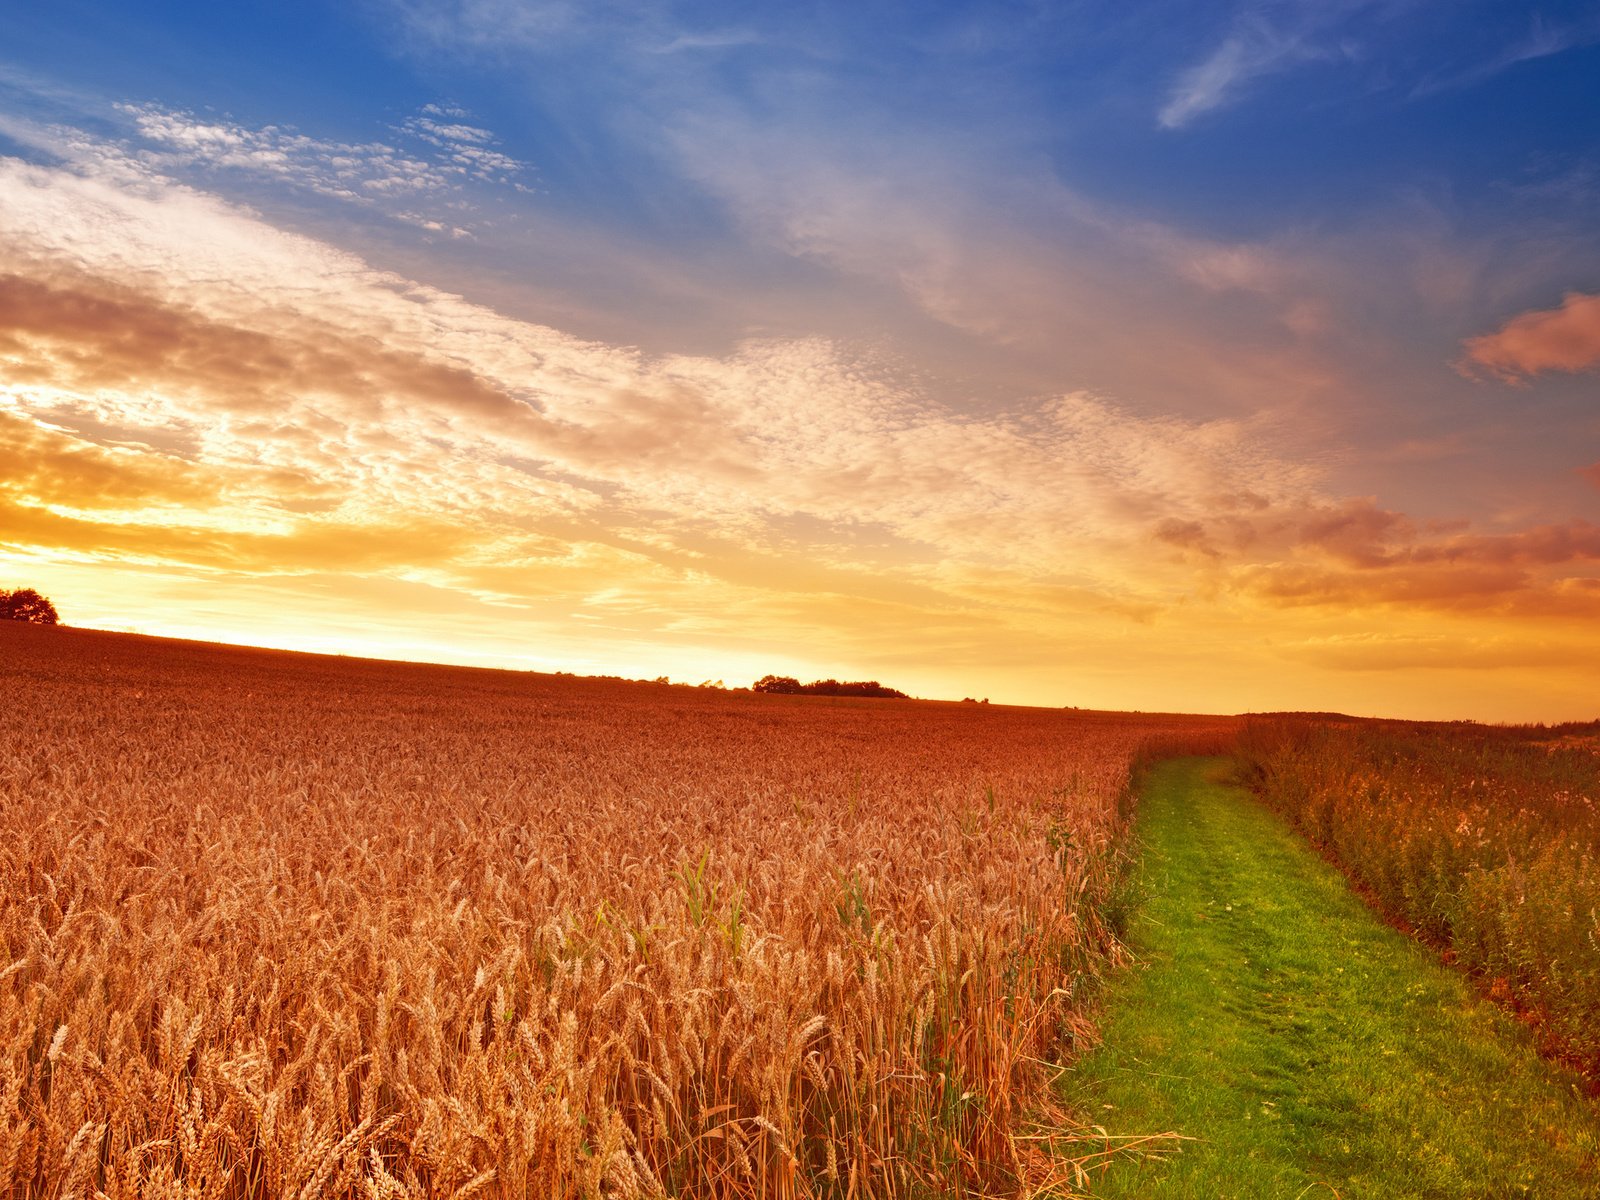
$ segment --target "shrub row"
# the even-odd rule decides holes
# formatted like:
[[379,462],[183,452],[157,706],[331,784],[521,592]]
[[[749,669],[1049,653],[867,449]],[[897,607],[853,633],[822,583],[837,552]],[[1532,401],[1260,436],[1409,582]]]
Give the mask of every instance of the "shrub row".
[[1376,897],[1379,904],[1489,983],[1492,991],[1533,1014],[1565,1050],[1600,1065],[1600,800],[1600,741],[1541,728],[1343,723],[1277,719],[1249,724],[1239,742],[1240,767],[1248,783]]

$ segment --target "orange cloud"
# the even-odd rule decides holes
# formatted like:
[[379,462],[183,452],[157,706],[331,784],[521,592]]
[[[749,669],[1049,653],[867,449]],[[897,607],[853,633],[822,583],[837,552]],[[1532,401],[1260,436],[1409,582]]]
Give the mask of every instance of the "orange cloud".
[[1319,667],[1338,671],[1394,673],[1421,670],[1470,671],[1498,671],[1521,668],[1546,669],[1559,667],[1573,658],[1572,647],[1549,642],[1487,637],[1374,633],[1332,635],[1287,645],[1280,651],[1287,657]]
[[1211,543],[1204,525],[1197,521],[1168,518],[1158,523],[1154,531],[1156,539],[1180,549],[1193,550],[1210,557],[1216,557],[1218,552]]
[[1407,551],[1406,560],[1415,563],[1471,563],[1487,565],[1556,566],[1600,560],[1600,527],[1579,518],[1561,525],[1547,524],[1508,534],[1486,535],[1459,535]]
[[[1323,606],[1353,611],[1373,607],[1400,607],[1432,612],[1490,612],[1526,618],[1600,616],[1600,579],[1572,573],[1600,560],[1600,527],[1581,519],[1504,534],[1451,533],[1443,536],[1420,534],[1398,514],[1357,511],[1354,527],[1362,535],[1350,540],[1339,523],[1314,523],[1309,530],[1316,535],[1333,528],[1333,539],[1303,538],[1296,547],[1305,557],[1290,561],[1246,565],[1235,571],[1235,581],[1246,593],[1275,606]],[[1369,536],[1375,530],[1386,536]]]
[[215,407],[264,413],[282,410],[288,397],[333,391],[375,413],[384,400],[399,396],[463,411],[516,428],[531,421],[533,411],[465,369],[440,364],[309,322],[294,332],[265,333],[214,320],[188,308],[159,301],[105,280],[64,282],[0,273],[0,354],[13,385],[41,384],[76,390],[178,388]]
[[1505,381],[1517,382],[1546,371],[1580,372],[1600,367],[1600,294],[1567,293],[1560,308],[1527,312],[1515,317],[1495,332],[1466,340],[1463,367],[1469,372],[1476,366]]
[[155,453],[142,453],[128,448],[96,446],[63,432],[0,410],[0,494],[80,509],[136,508],[215,504],[220,498],[220,483],[182,460]]
[[79,555],[161,562],[202,569],[285,575],[329,570],[362,571],[438,566],[462,555],[482,533],[447,522],[395,513],[386,521],[332,517],[289,517],[256,503],[257,496],[278,499],[303,494],[307,483],[273,471],[194,463],[144,447],[96,445],[66,431],[0,411],[0,546],[33,546]]
[[1381,509],[1371,499],[1350,499],[1335,507],[1316,512],[1307,517],[1299,527],[1297,541],[1302,545],[1313,546],[1323,550],[1351,567],[1371,567],[1385,564],[1392,556],[1392,542],[1411,536],[1411,525],[1402,514]]

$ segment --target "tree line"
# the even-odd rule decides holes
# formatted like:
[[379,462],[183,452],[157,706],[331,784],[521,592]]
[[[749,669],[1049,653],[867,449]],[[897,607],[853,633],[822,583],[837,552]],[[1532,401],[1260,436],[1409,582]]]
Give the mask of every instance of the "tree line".
[[798,695],[802,694],[883,698],[909,698],[906,693],[875,681],[842,682],[834,679],[819,680],[804,685],[795,678],[768,674],[752,684],[752,691],[774,694]]

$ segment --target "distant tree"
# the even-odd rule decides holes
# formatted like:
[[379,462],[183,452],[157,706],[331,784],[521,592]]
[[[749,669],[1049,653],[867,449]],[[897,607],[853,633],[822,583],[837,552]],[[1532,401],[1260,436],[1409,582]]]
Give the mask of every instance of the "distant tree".
[[906,693],[874,681],[844,682],[834,679],[819,680],[803,685],[796,678],[768,675],[756,681],[752,691],[779,694],[801,694],[882,698],[908,698]]
[[59,625],[59,616],[52,602],[31,587],[15,590],[0,589],[0,619],[12,620],[44,625]]
[[830,679],[803,686],[802,690],[809,693],[839,696],[849,696],[875,698],[906,698],[906,694],[898,690],[874,681],[841,682]]

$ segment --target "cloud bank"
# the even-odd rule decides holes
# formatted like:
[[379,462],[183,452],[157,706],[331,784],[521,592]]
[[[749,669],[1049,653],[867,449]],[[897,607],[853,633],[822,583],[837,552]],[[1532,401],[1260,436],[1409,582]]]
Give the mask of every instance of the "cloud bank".
[[[388,158],[146,108],[155,156],[87,138],[55,138],[58,166],[0,158],[0,556],[13,563],[94,564],[255,593],[291,582],[336,604],[402,596],[412,617],[470,624],[485,644],[507,632],[589,648],[600,662],[647,657],[665,643],[774,668],[771,646],[806,646],[830,670],[1035,673],[1061,662],[1125,679],[1265,627],[1291,648],[1253,653],[1365,672],[1370,655],[1303,648],[1345,645],[1349,622],[1467,622],[1463,636],[1483,642],[1482,621],[1591,622],[1600,612],[1600,533],[1581,519],[1496,531],[1422,519],[1334,491],[1323,471],[1283,450],[1270,418],[1157,415],[1090,388],[963,405],[895,357],[826,337],[747,337],[723,354],[654,353],[573,336],[374,266],[170,176],[176,166],[293,174],[303,187],[361,187],[408,171]],[[1030,277],[1020,264],[1047,253],[1024,237],[987,267],[961,234],[967,213],[918,211],[901,188],[869,187],[862,172],[762,181],[759,159],[748,173],[701,163],[704,178],[791,252],[897,281],[929,315],[981,337],[1004,339],[1022,320],[984,326],[983,313],[1094,308],[1119,254],[1157,261],[1215,304],[1242,298],[1281,307],[1315,335],[1293,264],[1266,248],[1215,243],[1104,215],[1057,192],[1078,230],[1103,232],[1115,251],[1074,274],[1055,260]],[[461,159],[426,186],[497,167],[473,156],[492,135],[442,107],[414,118],[417,139]],[[1481,350],[1485,369],[1548,370],[1522,339],[1516,352]],[[1106,336],[1152,337],[1117,308],[1100,303]],[[1263,388],[1265,354],[1244,372]]]

